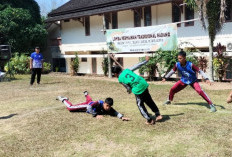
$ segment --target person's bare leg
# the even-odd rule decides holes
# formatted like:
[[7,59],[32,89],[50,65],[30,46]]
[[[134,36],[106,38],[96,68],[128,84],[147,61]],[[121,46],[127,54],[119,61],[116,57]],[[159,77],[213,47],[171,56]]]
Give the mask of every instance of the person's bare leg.
[[232,101],[232,91],[231,91],[227,99],[227,103],[231,103]]

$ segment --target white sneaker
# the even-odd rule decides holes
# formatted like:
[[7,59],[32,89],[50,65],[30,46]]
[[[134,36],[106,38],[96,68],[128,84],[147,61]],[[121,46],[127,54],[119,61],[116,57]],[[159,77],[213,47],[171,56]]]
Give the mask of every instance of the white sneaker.
[[69,100],[67,99],[69,98],[61,96],[57,96],[56,100],[60,100],[62,102],[65,100]]
[[86,97],[88,94],[88,93],[89,92],[85,91],[83,92]]
[[164,105],[170,105],[171,103],[171,101],[170,100],[166,100],[163,104]]

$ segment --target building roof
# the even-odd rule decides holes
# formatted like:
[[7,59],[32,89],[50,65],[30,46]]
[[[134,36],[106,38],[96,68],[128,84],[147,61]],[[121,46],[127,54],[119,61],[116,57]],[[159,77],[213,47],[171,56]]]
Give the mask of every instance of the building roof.
[[66,3],[60,7],[54,10],[50,13],[48,14],[48,18],[45,22],[51,22],[63,20],[68,19],[77,18],[94,15],[103,14],[103,13],[119,11],[131,9],[146,6],[154,5],[163,3],[167,3],[176,0],[70,0],[70,1]]

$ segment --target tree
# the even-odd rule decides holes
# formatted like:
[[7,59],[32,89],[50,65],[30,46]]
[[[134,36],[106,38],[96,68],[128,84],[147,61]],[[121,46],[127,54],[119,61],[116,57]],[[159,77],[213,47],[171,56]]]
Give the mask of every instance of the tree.
[[32,15],[31,15],[29,10],[20,8],[14,8],[8,5],[1,5],[0,3],[0,44],[8,44],[12,46],[12,52],[29,52],[37,45],[42,47],[46,44],[46,40],[47,32],[43,25],[36,23],[35,20]]
[[[225,23],[225,18],[226,4],[227,0],[185,0],[186,3],[190,6],[194,8],[198,8],[199,15],[201,23],[203,28],[208,30],[209,40],[209,54],[210,52],[209,59],[209,77],[212,82],[213,80],[213,47],[216,34],[221,31],[224,21]],[[208,28],[206,25],[205,19],[207,19],[208,23]]]
[[30,15],[31,15],[32,19],[32,21],[33,23],[42,24],[40,12],[40,9],[38,3],[34,0],[1,0],[0,3],[0,4],[4,5],[8,5],[12,7],[13,8],[20,8],[28,10]]

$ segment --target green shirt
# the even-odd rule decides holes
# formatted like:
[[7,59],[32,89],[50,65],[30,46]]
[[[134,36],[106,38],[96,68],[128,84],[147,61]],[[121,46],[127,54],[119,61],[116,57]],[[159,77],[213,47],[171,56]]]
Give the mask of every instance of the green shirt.
[[123,83],[128,85],[132,88],[132,92],[136,95],[142,94],[147,88],[149,86],[147,82],[146,83],[145,79],[140,76],[136,74],[132,71],[128,69],[124,69],[126,70],[123,70],[121,74],[120,74],[118,79],[120,83]]

